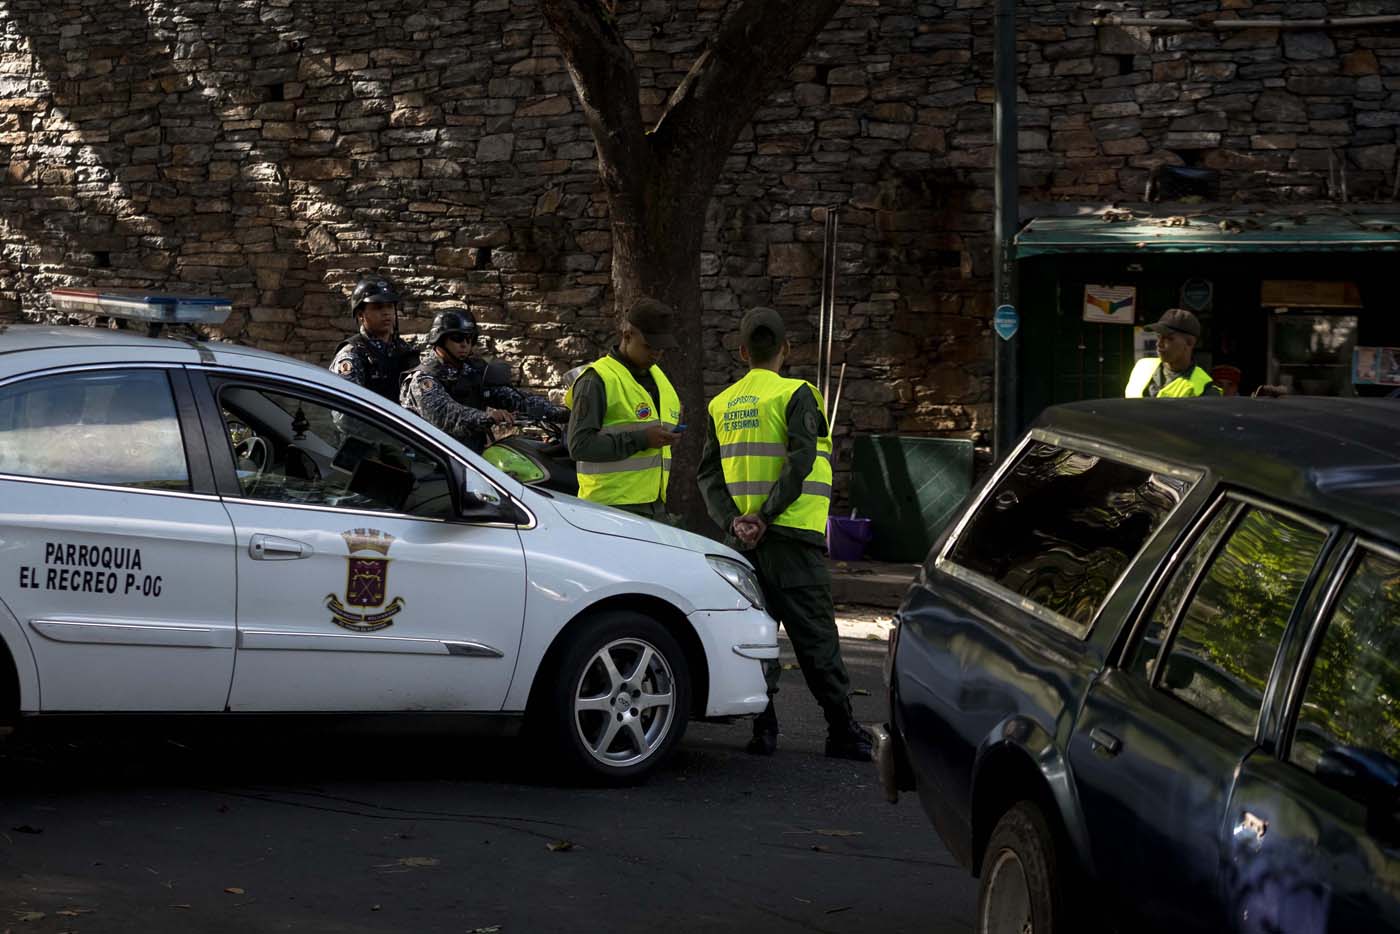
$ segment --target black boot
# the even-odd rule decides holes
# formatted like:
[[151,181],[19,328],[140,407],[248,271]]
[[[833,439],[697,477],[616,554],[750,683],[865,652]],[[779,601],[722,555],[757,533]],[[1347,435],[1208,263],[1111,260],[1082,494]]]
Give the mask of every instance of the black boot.
[[745,748],[746,752],[756,755],[770,756],[775,752],[779,730],[774,705],[770,698],[766,709],[753,721],[753,736]]
[[755,732],[745,748],[746,753],[756,755],[771,756],[775,752],[777,744],[777,732]]
[[872,742],[870,736],[853,718],[841,726],[830,725],[825,746],[825,756],[864,762],[872,761]]

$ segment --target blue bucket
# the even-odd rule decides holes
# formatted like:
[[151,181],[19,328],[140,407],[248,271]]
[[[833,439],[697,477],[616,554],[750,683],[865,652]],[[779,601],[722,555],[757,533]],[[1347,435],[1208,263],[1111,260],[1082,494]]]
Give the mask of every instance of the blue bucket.
[[833,560],[858,561],[863,558],[867,547],[873,536],[873,525],[871,519],[829,516],[826,535],[828,553]]

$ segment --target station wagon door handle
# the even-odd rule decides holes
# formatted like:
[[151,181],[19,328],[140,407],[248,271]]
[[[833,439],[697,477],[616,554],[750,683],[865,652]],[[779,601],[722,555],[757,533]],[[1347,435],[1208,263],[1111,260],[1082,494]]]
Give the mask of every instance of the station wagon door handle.
[[252,536],[249,543],[249,553],[253,560],[291,560],[309,557],[313,552],[311,546],[297,541],[259,533]]
[[1121,750],[1122,744],[1118,737],[1097,726],[1090,730],[1089,737],[1093,749],[1109,757],[1116,756]]
[[1269,825],[1268,821],[1261,818],[1252,812],[1243,811],[1239,821],[1233,829],[1233,835],[1236,842],[1246,848],[1257,853],[1262,847],[1263,840]]

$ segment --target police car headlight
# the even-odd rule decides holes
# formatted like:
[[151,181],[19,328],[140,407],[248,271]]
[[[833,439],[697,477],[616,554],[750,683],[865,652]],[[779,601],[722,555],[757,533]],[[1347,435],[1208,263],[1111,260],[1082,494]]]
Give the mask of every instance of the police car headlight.
[[711,567],[754,606],[759,609],[765,609],[763,595],[756,576],[750,567],[743,563],[722,556],[706,555],[707,560]]

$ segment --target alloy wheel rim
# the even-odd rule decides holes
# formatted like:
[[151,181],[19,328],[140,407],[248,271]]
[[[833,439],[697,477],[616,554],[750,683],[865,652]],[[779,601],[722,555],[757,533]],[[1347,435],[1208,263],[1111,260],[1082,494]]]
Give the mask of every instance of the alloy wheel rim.
[[1029,887],[1023,865],[1017,855],[1011,850],[1004,850],[998,856],[991,870],[980,930],[981,934],[1033,934],[1034,928],[1031,912]]
[[576,734],[595,761],[611,768],[622,768],[637,764],[653,755],[669,734],[674,720],[675,685],[672,670],[665,656],[648,642],[635,638],[624,638],[610,642],[598,650],[585,666],[575,686],[573,720]]

